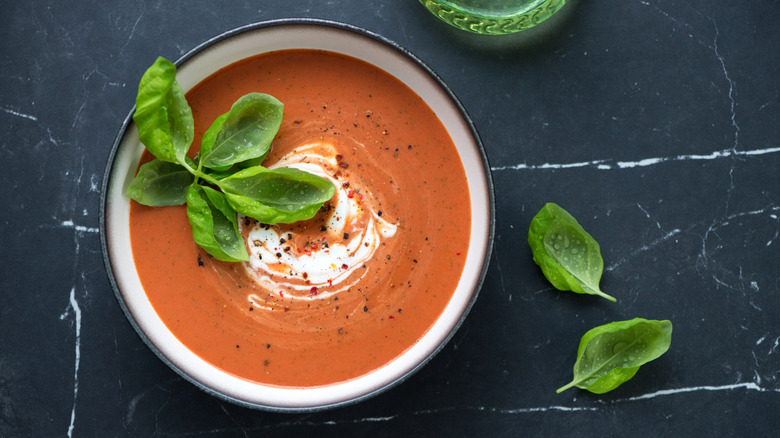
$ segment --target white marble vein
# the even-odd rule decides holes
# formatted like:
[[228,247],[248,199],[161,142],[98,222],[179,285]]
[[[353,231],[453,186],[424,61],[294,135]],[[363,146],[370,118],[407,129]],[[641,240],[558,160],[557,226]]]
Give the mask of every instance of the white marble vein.
[[[347,424],[373,423],[390,422],[408,416],[428,416],[454,412],[484,412],[502,415],[515,415],[552,412],[568,413],[581,412],[596,412],[617,404],[631,403],[654,399],[661,397],[678,396],[691,393],[708,392],[733,391],[780,392],[780,389],[769,389],[761,387],[759,383],[753,382],[740,383],[716,386],[705,385],[661,390],[636,396],[608,401],[601,401],[595,406],[570,406],[555,404],[556,405],[511,408],[504,408],[488,406],[444,406],[435,408],[419,410],[406,414],[400,414],[385,416],[364,417],[348,420],[328,420],[318,423],[309,422],[305,425],[328,425],[335,426]],[[304,424],[300,422],[290,423],[275,424],[275,427],[287,427]]]
[[79,376],[81,336],[81,310],[75,296],[75,287],[73,287],[70,292],[69,301],[69,308],[60,317],[61,321],[65,319],[72,310],[75,326],[75,353],[74,374],[73,397],[73,402],[70,419],[70,422],[67,433],[68,437],[71,438],[75,427],[76,412],[79,384]]
[[89,227],[75,224],[72,220],[65,220],[60,222],[60,225],[65,228],[71,228],[78,232],[93,233],[99,233],[99,228],[93,227]]
[[35,116],[19,112],[20,111],[11,110],[13,109],[2,107],[4,108],[0,108],[3,111],[8,114],[18,117],[31,120],[34,121],[38,121],[38,118]]
[[774,341],[774,343],[770,350],[769,349],[768,355],[772,354],[776,352],[778,347],[780,344],[780,336],[778,336]]
[[143,3],[142,7],[138,16],[134,23],[124,44],[119,51],[120,55],[124,53],[125,48],[129,45],[131,41],[134,37],[136,33],[136,29],[139,23],[143,17],[145,12],[146,7],[146,3]]
[[[67,436],[71,438],[75,429],[76,416],[79,386],[79,375],[81,352],[82,311],[76,296],[77,287],[73,286],[70,291],[69,298],[69,306],[60,316],[60,320],[64,320],[72,315],[74,325],[75,335],[75,346],[73,384],[73,401],[71,409],[70,422],[68,427]],[[59,220],[59,226],[63,228],[74,230],[74,272],[78,271],[78,258],[80,251],[80,242],[82,237],[86,234],[92,234],[99,233],[99,228],[91,227],[76,224],[73,220]],[[87,284],[86,274],[82,272],[80,276],[81,285]],[[86,216],[88,212],[85,208],[84,215]]]
[[780,147],[771,147],[769,148],[741,151],[734,149],[727,149],[719,151],[714,151],[708,154],[685,154],[672,156],[647,158],[641,159],[634,161],[617,161],[605,159],[589,161],[566,163],[553,163],[531,164],[524,163],[512,165],[491,167],[491,171],[524,170],[558,170],[576,168],[594,168],[600,170],[629,169],[639,167],[644,167],[671,162],[688,161],[706,161],[726,158],[749,157],[776,153],[780,153]]
[[769,389],[759,386],[759,382],[746,382],[742,383],[739,383],[727,385],[713,386],[708,385],[702,386],[688,387],[672,389],[661,390],[629,398],[617,400],[613,403],[628,402],[651,399],[662,396],[667,396],[695,392],[718,391],[731,391],[740,389],[761,392],[780,392],[780,389]]
[[626,263],[630,259],[641,253],[648,251],[669,240],[682,232],[680,229],[673,229],[657,239],[634,250],[627,256],[620,259],[614,263],[604,268],[607,271],[611,271]]
[[713,49],[716,57],[721,65],[725,79],[729,85],[728,92],[728,96],[730,104],[730,112],[731,124],[734,129],[734,135],[733,150],[736,151],[739,145],[739,136],[740,128],[736,121],[736,110],[735,112],[736,103],[733,96],[734,90],[734,83],[728,72],[724,58],[720,54],[718,48],[718,44],[719,30],[717,24],[714,19],[708,17],[714,26],[715,34],[713,45]]
[[407,413],[383,416],[372,416],[340,420],[311,421],[306,417],[292,421],[287,421],[250,428],[238,426],[234,428],[223,428],[193,433],[166,433],[167,436],[187,436],[224,433],[239,431],[246,436],[248,432],[256,432],[260,430],[277,429],[287,429],[295,427],[326,426],[338,426],[371,423],[388,423],[408,417],[422,417],[461,412],[482,412],[501,415],[517,415],[555,412],[564,414],[583,412],[598,412],[618,404],[641,402],[661,397],[678,396],[686,394],[703,392],[740,391],[771,392],[780,392],[780,390],[763,388],[757,382],[746,382],[726,385],[714,386],[708,385],[661,390],[636,396],[608,401],[599,401],[596,406],[568,406],[559,404],[544,406],[505,408],[489,406],[444,406],[414,411]]
[[[734,213],[719,219],[710,224],[702,237],[702,244],[698,259],[702,266],[707,267],[709,258],[707,248],[709,240],[711,235],[717,235],[718,228],[719,229],[726,226],[736,219],[753,216],[767,215],[772,219],[776,221],[778,217],[776,213],[780,212],[780,206],[770,205],[764,208],[753,210]],[[729,285],[723,283],[724,287]],[[720,281],[716,278],[715,278],[716,282]]]

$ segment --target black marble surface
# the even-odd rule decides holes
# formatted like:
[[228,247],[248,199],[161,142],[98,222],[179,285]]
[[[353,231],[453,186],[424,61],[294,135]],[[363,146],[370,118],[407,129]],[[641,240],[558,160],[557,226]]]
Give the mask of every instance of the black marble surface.
[[[8,168],[2,172],[0,311],[0,437],[241,436],[774,436],[780,424],[780,132],[780,1],[581,0],[570,4],[550,25],[518,38],[475,38],[441,24],[414,0],[268,1],[29,0],[3,3],[0,19],[0,151]],[[126,321],[109,285],[101,254],[98,217],[101,183],[111,144],[133,103],[139,76],[158,54],[173,60],[215,35],[248,23],[288,17],[316,17],[349,23],[376,32],[412,51],[446,81],[474,119],[489,156],[497,193],[496,243],[486,282],[468,319],[448,345],[429,364],[403,384],[357,405],[311,414],[266,413],[231,405],[205,394],[175,374],[151,353]],[[614,392],[598,396],[576,389],[556,395],[555,389],[569,380],[580,336],[593,326],[639,316],[674,322],[672,349]],[[601,286],[619,303],[553,290],[532,261],[525,237],[531,217],[549,200],[564,206],[600,241],[606,267]]]

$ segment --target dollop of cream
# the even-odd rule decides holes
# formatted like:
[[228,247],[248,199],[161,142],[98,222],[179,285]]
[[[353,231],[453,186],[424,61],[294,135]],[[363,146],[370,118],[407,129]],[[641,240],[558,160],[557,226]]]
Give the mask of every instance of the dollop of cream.
[[[293,167],[309,172],[330,180],[336,188],[335,195],[314,219],[305,222],[303,227],[288,224],[270,225],[239,219],[251,259],[244,264],[247,272],[265,291],[282,299],[297,300],[325,299],[347,290],[361,280],[369,272],[365,262],[370,260],[384,240],[393,237],[397,231],[397,225],[383,218],[383,213],[372,206],[368,188],[356,186],[349,178],[344,159],[330,143],[317,142],[298,147],[269,168]],[[264,300],[252,293],[247,300],[256,307],[265,308]]]

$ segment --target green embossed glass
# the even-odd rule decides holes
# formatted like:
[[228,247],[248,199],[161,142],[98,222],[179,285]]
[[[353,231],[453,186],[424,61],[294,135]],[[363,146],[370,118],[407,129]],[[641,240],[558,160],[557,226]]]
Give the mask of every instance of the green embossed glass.
[[552,16],[565,4],[567,0],[419,0],[429,11],[442,20],[460,29],[480,34],[496,35],[512,33],[532,28]]

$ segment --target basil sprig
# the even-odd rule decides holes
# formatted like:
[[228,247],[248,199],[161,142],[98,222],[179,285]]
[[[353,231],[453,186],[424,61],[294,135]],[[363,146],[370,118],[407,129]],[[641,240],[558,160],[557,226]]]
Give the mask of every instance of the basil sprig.
[[212,256],[223,261],[244,261],[249,259],[243,239],[238,230],[236,214],[240,213],[267,224],[288,223],[309,219],[333,196],[335,189],[330,180],[293,168],[266,169],[261,165],[267,156],[282,120],[283,104],[268,94],[250,93],[238,99],[228,112],[217,117],[202,138],[199,155],[193,160],[186,156],[194,139],[194,119],[182,89],[175,79],[176,65],[160,56],[144,74],[140,82],[133,119],[138,129],[140,140],[155,158],[142,166],[126,190],[126,195],[142,204],[155,207],[187,204],[187,212],[195,242]]
[[669,349],[671,343],[672,323],[667,320],[660,321],[635,318],[631,320],[614,322],[591,329],[582,336],[578,349],[577,357],[573,370],[573,380],[557,390],[558,393],[575,386],[597,394],[601,394],[612,390],[633,377],[642,365],[659,357]]
[[547,203],[531,221],[528,234],[528,242],[533,254],[533,259],[553,286],[562,291],[570,290],[576,293],[597,295],[614,302],[615,298],[601,291],[599,286],[604,264],[598,243],[572,216],[557,204]]

